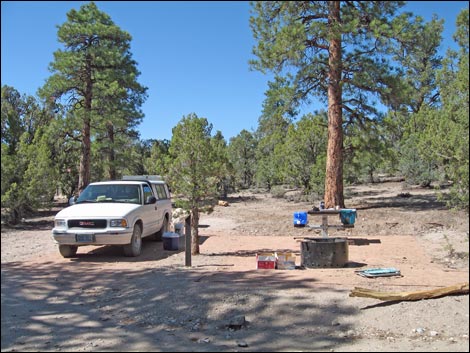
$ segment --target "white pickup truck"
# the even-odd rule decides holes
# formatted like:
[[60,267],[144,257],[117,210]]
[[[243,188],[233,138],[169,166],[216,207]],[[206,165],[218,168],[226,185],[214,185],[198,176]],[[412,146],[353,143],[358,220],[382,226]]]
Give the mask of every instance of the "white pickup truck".
[[171,221],[172,209],[170,194],[167,184],[158,176],[129,176],[117,181],[94,182],[88,185],[72,205],[60,211],[55,217],[52,237],[59,247],[60,254],[66,258],[75,256],[79,246],[92,245],[122,245],[125,256],[137,256],[141,253],[143,237],[151,236],[156,240],[160,240],[163,233],[167,231]]

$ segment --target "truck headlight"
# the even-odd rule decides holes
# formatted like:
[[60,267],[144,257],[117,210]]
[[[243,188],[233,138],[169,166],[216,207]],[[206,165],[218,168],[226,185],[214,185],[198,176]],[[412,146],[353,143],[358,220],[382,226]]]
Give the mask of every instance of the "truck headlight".
[[110,222],[110,227],[119,227],[126,228],[127,226],[127,220],[123,218],[119,219],[111,219]]
[[66,220],[62,219],[56,219],[55,218],[54,223],[55,228],[65,229],[67,224]]

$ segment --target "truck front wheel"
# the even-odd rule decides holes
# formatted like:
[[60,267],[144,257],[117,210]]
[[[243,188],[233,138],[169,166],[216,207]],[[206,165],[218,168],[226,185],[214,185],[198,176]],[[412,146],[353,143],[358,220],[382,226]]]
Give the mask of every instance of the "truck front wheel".
[[78,247],[77,246],[67,245],[59,245],[59,251],[61,255],[65,258],[68,258],[73,257],[76,255]]
[[124,248],[124,255],[130,257],[135,257],[140,255],[141,254],[142,244],[142,237],[141,239],[142,231],[140,225],[136,224],[134,227],[133,233],[130,244],[124,245],[123,250]]

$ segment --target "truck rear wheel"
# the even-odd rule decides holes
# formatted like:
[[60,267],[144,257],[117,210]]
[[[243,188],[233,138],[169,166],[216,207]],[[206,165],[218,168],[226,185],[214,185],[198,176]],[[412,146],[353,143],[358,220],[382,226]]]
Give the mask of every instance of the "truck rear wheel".
[[162,237],[165,232],[168,232],[169,228],[169,220],[167,216],[165,216],[163,222],[161,229],[152,235],[152,240],[157,241],[162,241]]

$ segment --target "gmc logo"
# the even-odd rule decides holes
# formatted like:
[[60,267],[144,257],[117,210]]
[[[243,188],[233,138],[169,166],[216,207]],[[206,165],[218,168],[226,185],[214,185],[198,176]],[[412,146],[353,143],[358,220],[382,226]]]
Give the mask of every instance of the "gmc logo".
[[81,226],[94,226],[94,222],[88,221],[80,221],[79,224]]

